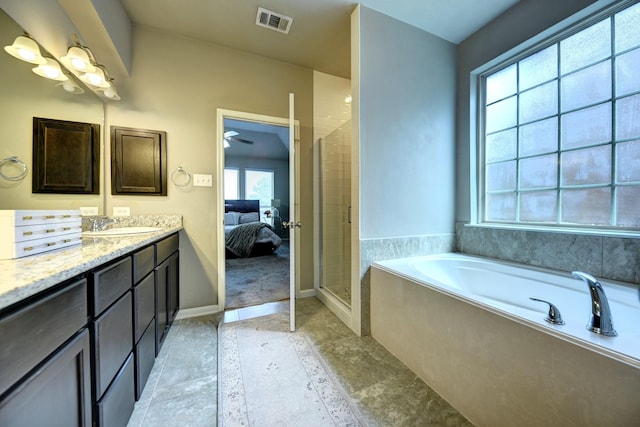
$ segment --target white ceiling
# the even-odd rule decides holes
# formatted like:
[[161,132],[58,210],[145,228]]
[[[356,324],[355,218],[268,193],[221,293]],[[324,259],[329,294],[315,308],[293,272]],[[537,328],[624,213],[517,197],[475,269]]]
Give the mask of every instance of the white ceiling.
[[[350,15],[358,2],[351,0],[137,0],[121,0],[131,20],[136,24],[155,28],[295,64],[322,72],[350,79]],[[516,0],[361,0],[361,4],[457,44],[517,2]],[[258,6],[293,17],[294,22],[288,35],[254,25]]]

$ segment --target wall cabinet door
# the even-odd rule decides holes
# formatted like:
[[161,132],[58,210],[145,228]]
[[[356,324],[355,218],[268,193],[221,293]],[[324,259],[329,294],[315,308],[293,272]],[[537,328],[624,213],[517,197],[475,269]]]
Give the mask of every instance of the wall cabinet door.
[[88,331],[84,329],[81,333],[52,356],[39,368],[33,372],[5,397],[0,402],[0,426],[7,427],[41,426],[58,427],[91,426],[90,344]]

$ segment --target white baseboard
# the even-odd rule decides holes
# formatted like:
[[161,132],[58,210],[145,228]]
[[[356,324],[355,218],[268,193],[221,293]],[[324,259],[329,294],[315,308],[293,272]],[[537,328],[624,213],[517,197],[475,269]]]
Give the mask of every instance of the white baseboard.
[[307,298],[312,297],[316,295],[316,293],[315,289],[306,289],[308,290],[303,290],[299,291],[296,297],[297,298]]
[[219,305],[211,305],[207,306],[185,309],[180,309],[177,314],[175,319],[177,320],[196,317],[201,316],[217,313],[221,311]]

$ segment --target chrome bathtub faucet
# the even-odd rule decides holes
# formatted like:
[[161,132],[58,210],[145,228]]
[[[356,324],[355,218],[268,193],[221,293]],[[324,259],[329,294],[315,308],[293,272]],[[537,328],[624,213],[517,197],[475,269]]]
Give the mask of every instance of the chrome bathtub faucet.
[[618,335],[614,328],[611,311],[603,287],[596,278],[589,274],[575,270],[572,274],[574,278],[583,280],[588,286],[592,302],[591,307],[591,314],[589,322],[585,328],[595,333],[606,336],[616,336]]

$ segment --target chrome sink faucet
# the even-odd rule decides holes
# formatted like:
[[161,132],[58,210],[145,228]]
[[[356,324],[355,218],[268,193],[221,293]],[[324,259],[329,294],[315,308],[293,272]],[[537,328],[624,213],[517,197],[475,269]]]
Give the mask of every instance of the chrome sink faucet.
[[109,219],[108,217],[99,217],[91,220],[91,222],[90,231],[95,232],[102,231],[108,225],[117,223],[117,220],[113,219]]
[[612,316],[606,295],[602,286],[596,278],[589,274],[575,270],[572,274],[574,278],[583,280],[588,286],[592,302],[591,307],[592,312],[590,318],[587,329],[595,333],[607,336],[618,336],[614,328],[613,323]]

